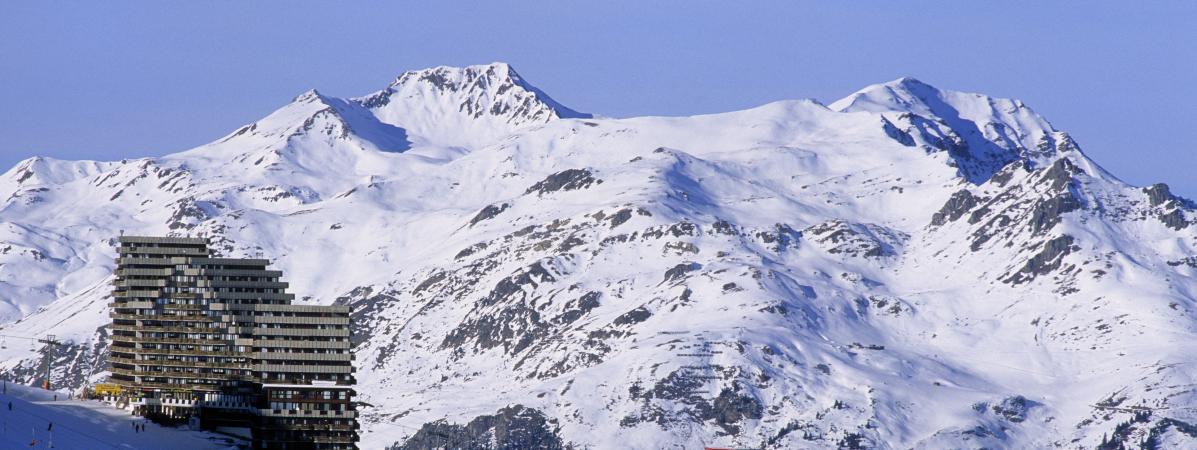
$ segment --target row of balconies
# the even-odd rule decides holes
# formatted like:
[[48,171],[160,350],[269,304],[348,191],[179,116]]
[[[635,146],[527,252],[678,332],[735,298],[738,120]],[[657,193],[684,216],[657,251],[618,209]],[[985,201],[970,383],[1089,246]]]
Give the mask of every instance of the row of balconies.
[[192,268],[187,268],[183,270],[183,275],[192,276],[251,276],[269,278],[279,278],[283,276],[282,271],[277,270],[241,269],[214,269]]
[[298,316],[262,316],[240,315],[223,315],[219,317],[224,322],[255,323],[290,324],[334,325],[339,325],[348,326],[350,321],[349,317],[344,316],[340,317]]
[[[142,348],[138,348],[127,351],[121,349],[120,353],[125,354],[164,355],[210,356],[226,356],[228,357],[235,356],[245,357],[245,352],[225,351],[217,351],[178,349],[164,349]],[[112,352],[116,351],[114,346]]]
[[307,365],[285,364],[256,364],[251,368],[256,372],[269,372],[273,373],[282,372],[298,373],[319,374],[348,374],[353,373],[353,365]]
[[163,322],[215,322],[215,318],[204,315],[176,315],[154,314],[138,314],[110,313],[109,317],[113,319],[122,320],[160,321]]
[[152,367],[156,366],[171,367],[219,368],[228,369],[234,369],[247,368],[248,364],[243,362],[205,362],[191,361],[169,360],[152,360],[110,357],[108,362],[120,364],[134,365],[140,367]]
[[118,374],[136,377],[144,377],[165,378],[187,380],[225,380],[229,379],[234,375],[223,373],[181,372],[158,370],[154,371],[148,370],[133,370],[113,367],[109,366],[109,371],[114,374]]
[[119,243],[123,246],[141,244],[147,244],[163,246],[202,246],[206,248],[208,240],[204,238],[178,237],[156,236],[143,236],[123,235],[119,237]]
[[178,390],[209,391],[221,391],[224,387],[220,384],[205,384],[201,383],[183,384],[156,382],[136,381],[112,380],[114,383],[130,390],[140,388],[152,388]]
[[217,345],[224,346],[228,344],[228,340],[210,339],[196,339],[174,338],[153,338],[132,336],[116,335],[112,335],[113,342],[125,342],[147,344],[174,344],[197,345]]
[[259,360],[278,360],[301,361],[342,361],[340,362],[352,361],[355,359],[353,353],[312,353],[290,352],[254,352],[252,358]]
[[123,290],[114,291],[112,294],[114,298],[157,298],[161,296],[162,290],[133,289]]
[[[237,332],[239,333],[246,329],[254,336],[307,336],[330,337],[349,337],[351,330],[347,327],[340,329],[299,328],[263,328],[257,327],[253,328],[241,327]],[[233,332],[232,327],[229,332]]]
[[168,277],[174,273],[174,268],[117,268],[116,273],[117,277],[130,276],[153,276]]
[[183,333],[226,334],[227,330],[222,328],[200,327],[157,326],[139,325],[129,325],[113,324],[110,328],[114,331],[143,332],[162,332]]
[[[253,355],[263,355],[260,359],[279,359],[288,358],[298,355],[352,355],[350,349],[351,343],[347,341],[336,342],[332,341],[257,341],[242,339],[234,339],[231,345],[236,346],[254,347],[260,350],[253,353],[226,351],[214,351],[190,349],[164,349],[114,345],[110,350],[114,353],[128,354],[167,355],[192,355],[235,356],[249,357]],[[280,349],[321,349],[342,350],[343,353],[268,352],[260,351],[265,348]],[[139,343],[146,338],[122,335],[113,337],[115,342],[126,343]],[[214,341],[218,345],[227,346],[230,342],[226,340],[200,340],[206,345],[212,345]],[[339,360],[337,357],[329,360]],[[312,357],[318,359],[321,357]]]
[[234,345],[239,345],[252,346],[262,348],[300,348],[323,349],[343,349],[347,350],[351,348],[351,342],[347,340],[336,341],[322,340],[285,340],[263,339],[237,339]]
[[270,259],[252,258],[232,258],[210,257],[208,258],[195,258],[191,260],[192,264],[198,266],[204,265],[217,266],[230,266],[239,267],[248,266],[252,267],[259,266],[264,267],[270,264]]
[[187,264],[190,258],[186,257],[119,257],[115,259],[118,266],[130,266],[134,265],[141,266],[168,266],[183,265]]
[[167,280],[163,278],[146,279],[138,278],[127,278],[125,279],[114,279],[111,284],[118,287],[130,288],[128,287],[165,287],[167,284]]
[[322,417],[333,418],[356,418],[356,411],[335,411],[295,410],[284,410],[260,409],[260,415],[268,417],[297,417],[318,418]]
[[122,246],[116,248],[120,255],[140,255],[144,254],[151,255],[177,255],[186,256],[205,257],[209,255],[207,248],[187,247],[165,247],[143,246]]
[[212,310],[251,311],[274,312],[313,313],[346,314],[351,313],[351,307],[343,305],[306,305],[284,304],[243,304],[213,303],[209,305]]
[[227,299],[231,300],[240,299],[245,299],[254,300],[259,299],[282,300],[294,300],[294,294],[286,293],[249,292],[203,292],[202,297],[208,299]]
[[[283,424],[273,423],[264,427],[267,429],[276,429],[302,431],[351,431],[360,428],[355,425],[333,424],[316,423],[298,424]],[[343,415],[339,417],[330,417],[337,419],[349,417]]]
[[108,306],[115,309],[150,309],[155,307],[157,303],[150,301],[129,300],[127,301],[120,301],[109,303]]
[[312,437],[312,442],[319,444],[349,444],[359,441],[358,435],[354,434],[346,436],[330,435],[320,435]]
[[285,289],[289,287],[289,282],[273,281],[229,281],[200,279],[196,281],[196,287],[217,288],[252,288],[275,289]]

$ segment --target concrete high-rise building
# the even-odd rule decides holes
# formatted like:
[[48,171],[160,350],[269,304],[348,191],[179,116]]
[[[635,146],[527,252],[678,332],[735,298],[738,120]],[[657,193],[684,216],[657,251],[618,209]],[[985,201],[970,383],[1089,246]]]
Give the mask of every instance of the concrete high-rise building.
[[206,239],[170,237],[121,236],[119,246],[111,316],[110,383],[119,386],[121,394],[110,399],[146,417],[167,421],[197,420],[202,428],[249,430],[255,449],[356,449],[357,434],[349,311],[347,306],[294,305],[280,271],[268,270],[268,259],[213,258]]

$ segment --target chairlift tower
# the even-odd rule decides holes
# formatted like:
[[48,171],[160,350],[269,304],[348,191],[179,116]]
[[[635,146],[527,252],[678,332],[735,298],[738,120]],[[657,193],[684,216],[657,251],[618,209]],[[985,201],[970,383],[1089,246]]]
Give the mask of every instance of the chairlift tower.
[[45,376],[43,384],[43,388],[47,390],[51,389],[50,380],[50,376],[52,364],[52,351],[54,348],[64,345],[52,334],[48,334],[45,338],[39,339],[35,342],[46,344],[42,348],[42,360],[43,372]]

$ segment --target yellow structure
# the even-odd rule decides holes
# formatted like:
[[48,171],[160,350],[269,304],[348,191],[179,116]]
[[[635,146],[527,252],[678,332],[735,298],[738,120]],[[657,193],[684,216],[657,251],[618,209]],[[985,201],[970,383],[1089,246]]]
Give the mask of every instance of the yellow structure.
[[121,394],[122,390],[120,386],[116,384],[106,383],[103,383],[94,385],[94,391],[97,395],[102,396],[118,396]]

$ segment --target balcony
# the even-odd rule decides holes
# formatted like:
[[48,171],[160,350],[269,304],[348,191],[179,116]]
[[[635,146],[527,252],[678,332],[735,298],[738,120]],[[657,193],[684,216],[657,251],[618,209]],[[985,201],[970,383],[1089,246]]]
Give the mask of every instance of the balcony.
[[293,336],[340,337],[349,338],[350,331],[347,327],[342,329],[293,328],[251,328],[253,336]]
[[145,254],[152,255],[186,256],[201,257],[205,257],[209,254],[206,248],[188,247],[154,247],[141,245],[143,246],[121,246],[117,248],[118,253],[122,255],[132,254],[137,255]]
[[352,353],[309,353],[287,352],[256,352],[252,354],[254,358],[261,360],[279,360],[302,361],[327,361],[346,362],[354,360]]
[[110,357],[108,362],[145,367],[160,366],[167,367],[215,368],[230,369],[240,369],[248,367],[249,363],[229,362],[202,362],[192,361],[158,360],[136,359],[127,358]]
[[155,302],[145,301],[124,301],[122,302],[117,302],[109,303],[108,306],[115,309],[151,309],[155,307]]
[[257,372],[269,372],[273,373],[282,372],[296,373],[319,374],[348,374],[353,373],[353,365],[306,365],[284,364],[254,364],[251,369]]
[[205,238],[175,237],[157,236],[144,236],[122,235],[119,239],[121,247],[138,246],[137,244],[175,245],[206,246],[209,241]]
[[114,381],[114,383],[130,389],[143,388],[152,388],[176,390],[218,391],[224,390],[226,386],[219,384],[182,384],[154,382],[133,382],[121,380],[122,381]]
[[261,299],[264,300],[284,300],[289,301],[295,298],[294,294],[286,293],[270,293],[248,292],[204,292],[201,298],[212,299],[230,299],[253,300]]
[[183,275],[194,276],[249,276],[271,278],[277,278],[282,277],[282,272],[277,270],[256,270],[234,269],[210,269],[188,268],[183,271]]
[[138,268],[118,268],[116,272],[117,277],[130,276],[152,276],[167,277],[173,275],[173,268],[150,269]]
[[165,287],[168,282],[164,279],[113,279],[112,285],[125,288],[136,287]]
[[202,315],[176,315],[154,314],[132,314],[110,313],[109,317],[113,319],[122,320],[160,321],[165,322],[214,322],[214,318]]
[[125,325],[114,324],[109,327],[114,331],[143,332],[157,332],[188,333],[211,334],[223,335],[227,333],[227,330],[220,328],[194,327],[160,326],[138,325]]
[[134,370],[115,368],[110,368],[110,373],[138,377],[142,377],[165,378],[187,380],[230,380],[237,376],[233,374],[203,373],[181,372],[176,372],[160,370],[156,371]]
[[177,263],[170,258],[125,257],[120,257],[116,259],[117,265],[124,266],[136,265],[141,266],[173,266]]
[[154,338],[144,337],[122,336],[113,336],[113,340],[119,340],[124,342],[128,342],[148,344],[173,344],[196,345],[205,345],[228,346],[228,340],[212,339],[197,339],[175,338]]
[[203,287],[242,288],[282,289],[289,288],[289,283],[277,281],[235,281],[203,280],[201,279],[196,282],[196,287]]
[[224,356],[228,357],[235,356],[244,356],[245,352],[223,351],[208,351],[198,350],[176,349],[138,349],[127,351],[122,350],[120,353],[133,353],[145,355],[177,355],[200,356]]
[[[291,348],[296,349],[300,348],[325,349],[338,349],[347,350],[351,348],[351,343],[347,340],[337,341],[297,340],[283,340],[257,339],[243,340],[239,339],[236,345],[248,345],[260,348]],[[243,343],[240,341],[248,341],[248,343]]]
[[244,322],[263,323],[286,324],[337,325],[349,326],[350,317],[330,317],[308,316],[262,316],[240,315],[225,315],[220,318],[225,322]]
[[356,411],[325,411],[303,410],[287,410],[259,409],[260,416],[269,417],[290,417],[313,418],[356,418]]
[[352,311],[349,306],[339,305],[306,305],[284,304],[234,304],[214,303],[209,306],[213,310],[244,311],[279,312],[304,313],[344,314],[348,314]]
[[358,439],[357,435],[349,436],[334,436],[323,435],[313,437],[313,442],[319,444],[350,444],[357,441]]
[[114,291],[112,294],[114,298],[158,298],[161,294],[161,290],[132,290]]

